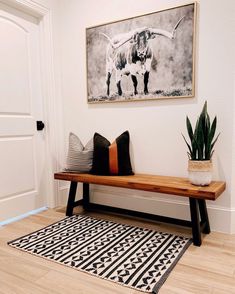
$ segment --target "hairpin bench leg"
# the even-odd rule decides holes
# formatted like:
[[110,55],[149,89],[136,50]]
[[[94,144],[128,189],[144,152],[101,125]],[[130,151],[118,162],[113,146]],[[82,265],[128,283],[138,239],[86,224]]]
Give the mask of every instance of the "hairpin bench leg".
[[66,215],[67,216],[72,216],[73,214],[73,210],[75,201],[74,201],[75,199],[77,187],[77,182],[75,182],[71,181],[68,200],[67,204]]
[[199,246],[201,245],[201,232],[199,214],[199,206],[198,199],[193,198],[189,198],[190,206],[191,217],[192,229],[193,241],[194,245]]

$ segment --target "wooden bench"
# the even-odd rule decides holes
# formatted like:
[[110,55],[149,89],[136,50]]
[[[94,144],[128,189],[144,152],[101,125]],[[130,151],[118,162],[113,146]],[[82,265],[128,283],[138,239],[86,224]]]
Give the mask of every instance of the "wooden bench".
[[[149,218],[158,221],[171,223],[179,225],[190,226],[192,229],[193,243],[197,246],[201,246],[201,233],[210,234],[210,227],[206,204],[206,200],[216,200],[225,189],[225,182],[219,181],[213,181],[209,186],[201,187],[190,184],[187,178],[162,176],[143,174],[139,174],[128,176],[100,176],[88,174],[80,174],[64,172],[55,173],[54,178],[58,180],[71,181],[66,213],[67,217],[73,215],[73,208],[82,204],[85,209],[101,209],[106,211],[110,211],[118,213],[123,213],[139,217]],[[103,185],[117,187],[147,191],[168,194],[172,196],[177,195],[189,198],[191,221],[182,220],[163,216],[156,215],[135,211],[107,206],[98,204],[90,203],[89,194],[89,184]],[[83,199],[79,200],[75,202],[75,198],[78,182],[83,183]]]

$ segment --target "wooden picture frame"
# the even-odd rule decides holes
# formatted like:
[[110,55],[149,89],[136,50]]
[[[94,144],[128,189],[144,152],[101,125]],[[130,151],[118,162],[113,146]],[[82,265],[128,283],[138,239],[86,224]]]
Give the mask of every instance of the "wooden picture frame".
[[88,103],[137,101],[173,98],[190,98],[195,96],[195,42],[196,2],[191,3],[147,14],[96,26],[86,28],[87,93]]

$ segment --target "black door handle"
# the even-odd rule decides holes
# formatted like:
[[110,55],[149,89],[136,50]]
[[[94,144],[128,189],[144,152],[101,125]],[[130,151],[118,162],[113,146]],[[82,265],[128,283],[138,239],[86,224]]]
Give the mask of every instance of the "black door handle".
[[45,126],[45,124],[41,121],[36,121],[37,129],[39,131],[43,130]]

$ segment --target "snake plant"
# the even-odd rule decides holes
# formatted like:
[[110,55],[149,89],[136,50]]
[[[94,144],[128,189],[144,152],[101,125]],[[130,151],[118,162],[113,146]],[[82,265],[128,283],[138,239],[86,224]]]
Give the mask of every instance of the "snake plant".
[[186,122],[187,130],[190,141],[187,141],[184,135],[182,134],[183,138],[187,145],[189,151],[187,153],[190,160],[210,160],[214,152],[214,146],[220,134],[215,137],[215,133],[217,124],[217,120],[216,115],[211,125],[210,118],[207,112],[207,100],[204,104],[202,111],[196,123],[194,131],[193,130],[192,125],[187,115]]

